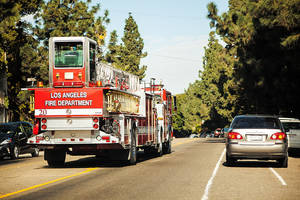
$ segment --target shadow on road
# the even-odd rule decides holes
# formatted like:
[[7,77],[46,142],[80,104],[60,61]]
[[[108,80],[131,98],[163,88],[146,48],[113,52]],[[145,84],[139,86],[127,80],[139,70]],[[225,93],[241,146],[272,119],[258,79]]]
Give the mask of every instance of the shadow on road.
[[[68,162],[66,162],[64,166],[59,167],[55,167],[56,169],[59,168],[92,168],[96,167],[109,168],[118,168],[122,167],[131,166],[125,161],[119,161],[111,160],[107,158],[92,156],[84,158]],[[143,151],[139,151],[137,157],[137,164],[148,160],[157,158],[157,156],[156,155],[148,154],[144,154],[144,152]],[[45,166],[42,168],[52,168],[54,167]]]
[[14,164],[20,163],[24,162],[29,159],[32,159],[32,156],[28,156],[30,155],[26,156],[23,155],[18,158],[17,159],[13,159],[13,160],[8,157],[7,157],[0,159],[0,167],[2,166]]
[[204,143],[225,143],[225,138],[208,138],[204,141],[202,142]]
[[298,158],[300,158],[300,152],[299,151],[295,151],[293,152],[289,152],[289,157]]
[[269,167],[276,168],[280,168],[279,164],[275,161],[245,161],[241,160],[243,161],[239,161],[232,163],[234,164],[229,165],[229,164],[225,162],[224,161],[223,166],[228,167],[236,167],[259,168],[271,168]]

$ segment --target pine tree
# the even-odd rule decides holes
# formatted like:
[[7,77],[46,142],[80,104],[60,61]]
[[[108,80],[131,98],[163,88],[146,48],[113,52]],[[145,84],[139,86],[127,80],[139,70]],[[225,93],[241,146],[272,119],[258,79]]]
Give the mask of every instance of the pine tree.
[[235,78],[239,87],[237,105],[241,113],[249,113],[253,112],[258,113],[281,114],[285,113],[296,117],[300,117],[300,108],[299,104],[300,98],[297,92],[300,85],[298,77],[300,73],[299,64],[299,44],[300,38],[299,31],[300,21],[299,8],[300,2],[296,0],[287,1],[283,0],[264,0],[260,1],[242,0],[229,0],[229,12],[218,16],[216,7],[213,3],[208,5],[209,13],[208,17],[211,19],[211,25],[226,43],[228,49],[235,49],[235,55],[236,59],[235,66]]
[[118,41],[118,36],[116,30],[113,30],[110,35],[110,39],[108,45],[108,51],[105,56],[105,61],[113,65],[118,61],[120,51],[119,46],[117,43]]
[[98,56],[101,60],[103,57],[102,47],[104,44],[104,39],[106,35],[106,29],[105,25],[109,24],[108,11],[105,9],[104,16],[100,16],[96,18],[95,16],[100,9],[100,4],[93,6],[89,10],[89,4],[91,1],[84,2],[79,0],[51,0],[46,3],[42,5],[40,12],[35,15],[36,23],[36,27],[34,28],[34,32],[38,39],[44,42],[43,46],[39,48],[40,57],[44,58],[40,64],[40,69],[38,78],[41,78],[46,85],[48,81],[48,41],[50,37],[77,36],[86,36],[97,41],[100,50]]
[[125,71],[127,71],[136,75],[142,80],[145,76],[145,72],[147,68],[147,66],[143,65],[140,69],[140,63],[141,59],[147,56],[147,53],[143,51],[144,46],[143,39],[142,39],[138,30],[138,27],[136,23],[131,14],[130,12],[128,17],[125,22],[124,33],[124,34],[122,38],[123,43],[119,47],[119,56],[115,63],[115,66]]

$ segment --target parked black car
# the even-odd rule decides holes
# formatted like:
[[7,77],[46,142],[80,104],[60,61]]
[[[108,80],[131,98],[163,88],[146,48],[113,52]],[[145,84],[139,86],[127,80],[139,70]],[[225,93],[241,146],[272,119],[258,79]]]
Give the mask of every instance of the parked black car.
[[1,123],[0,126],[0,159],[1,159],[6,156],[8,156],[12,159],[14,159],[18,158],[20,154],[25,154],[30,152],[33,157],[37,157],[39,154],[39,149],[33,146],[27,144],[27,142],[28,138],[32,136],[33,132],[32,131],[32,126],[30,123],[26,122],[9,122],[7,123]]

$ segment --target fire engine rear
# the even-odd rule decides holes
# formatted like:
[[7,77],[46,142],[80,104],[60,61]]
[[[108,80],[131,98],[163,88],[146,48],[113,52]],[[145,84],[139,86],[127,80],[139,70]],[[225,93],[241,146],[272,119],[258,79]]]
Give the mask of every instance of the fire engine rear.
[[137,152],[140,148],[146,153],[154,153],[158,155],[165,153],[171,153],[172,127],[172,98],[171,93],[163,89],[163,85],[145,84],[140,87],[139,77],[97,61],[97,45],[95,41],[85,37],[54,37],[49,39],[49,87],[44,87],[39,83],[37,88],[30,88],[34,93],[34,112],[35,116],[34,137],[30,138],[28,144],[37,145],[40,149],[44,149],[44,158],[50,166],[60,166],[64,164],[67,153],[71,155],[89,155],[104,156],[114,160],[126,160],[130,164],[136,164]]

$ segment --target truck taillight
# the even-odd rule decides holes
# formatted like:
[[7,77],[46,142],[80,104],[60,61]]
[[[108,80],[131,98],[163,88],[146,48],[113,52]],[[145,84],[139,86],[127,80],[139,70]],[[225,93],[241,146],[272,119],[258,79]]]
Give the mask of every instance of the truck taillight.
[[99,127],[99,125],[98,124],[94,124],[93,127],[94,129],[98,129]]
[[41,129],[45,130],[46,128],[47,130],[47,126],[46,122],[47,124],[47,119],[46,118],[42,118],[41,123]]
[[34,135],[38,135],[39,133],[40,126],[38,118],[37,120],[36,118],[33,129],[33,133]]
[[93,128],[95,129],[99,129],[99,118],[95,117],[93,119]]
[[243,137],[240,133],[234,132],[229,132],[228,135],[228,139],[243,139]]
[[286,138],[286,134],[282,132],[277,132],[279,133],[275,133],[271,135],[270,139],[275,140],[284,140]]

